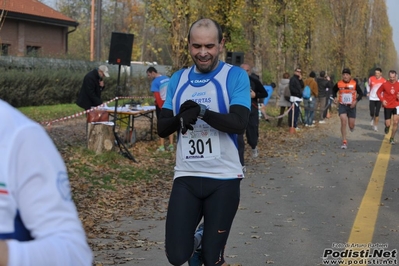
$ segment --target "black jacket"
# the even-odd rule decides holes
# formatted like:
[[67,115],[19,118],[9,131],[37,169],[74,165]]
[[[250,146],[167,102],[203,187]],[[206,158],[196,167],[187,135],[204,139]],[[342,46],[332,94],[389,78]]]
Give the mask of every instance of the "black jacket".
[[327,95],[327,89],[332,89],[332,85],[328,85],[331,83],[328,80],[322,77],[318,77],[316,80],[316,81],[318,85],[318,89],[319,93],[318,92],[318,97],[326,97]]
[[268,97],[268,94],[262,83],[261,84],[260,80],[251,74],[249,77],[250,81],[251,91],[252,89],[255,93],[255,98],[251,98],[251,108],[258,108],[258,99],[264,98]]
[[101,92],[104,88],[105,87],[100,87],[99,83],[101,79],[98,72],[98,69],[94,69],[85,75],[83,82],[76,104],[80,107],[86,110],[91,109],[91,107],[97,106],[102,104],[103,102],[101,98]]
[[294,75],[290,78],[289,84],[289,88],[291,93],[291,96],[296,96],[294,97],[302,98],[302,92],[304,87],[304,83],[303,80],[300,80],[299,77],[300,76]]

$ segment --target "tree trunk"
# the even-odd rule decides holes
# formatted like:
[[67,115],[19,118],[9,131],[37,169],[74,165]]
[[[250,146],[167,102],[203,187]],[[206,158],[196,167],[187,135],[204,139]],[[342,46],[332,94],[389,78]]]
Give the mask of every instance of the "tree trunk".
[[91,150],[95,151],[96,154],[100,154],[106,151],[110,151],[114,150],[115,137],[114,136],[112,126],[108,125],[100,124],[96,124],[88,123],[88,135],[87,139],[88,143],[88,149]]

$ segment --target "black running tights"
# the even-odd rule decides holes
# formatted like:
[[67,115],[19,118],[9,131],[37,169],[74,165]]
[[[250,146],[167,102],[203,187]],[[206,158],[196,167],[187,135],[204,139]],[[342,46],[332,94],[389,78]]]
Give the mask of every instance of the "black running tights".
[[174,180],[168,208],[166,223],[166,236],[165,245],[167,258],[172,265],[179,266],[184,264],[192,255],[194,251],[194,234],[197,226],[203,217],[204,219],[204,232],[202,240],[202,256],[205,266],[212,265],[222,265],[224,262],[224,248],[226,244],[232,223],[238,207],[240,195],[240,183],[241,179],[230,179],[226,180],[198,177],[179,177]]

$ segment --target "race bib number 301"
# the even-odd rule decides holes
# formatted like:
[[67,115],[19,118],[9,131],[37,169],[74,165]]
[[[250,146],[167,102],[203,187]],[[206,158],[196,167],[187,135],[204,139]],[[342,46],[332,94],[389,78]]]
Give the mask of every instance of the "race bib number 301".
[[211,127],[202,120],[198,120],[194,126],[194,130],[190,130],[185,134],[181,136],[182,146],[181,144],[182,150],[183,160],[188,161],[198,161],[215,159],[220,157],[220,147],[219,132],[215,129]]

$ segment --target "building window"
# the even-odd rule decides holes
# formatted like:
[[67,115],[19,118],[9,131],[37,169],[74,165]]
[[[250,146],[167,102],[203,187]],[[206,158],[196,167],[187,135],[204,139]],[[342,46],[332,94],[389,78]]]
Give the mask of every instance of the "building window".
[[2,56],[6,56],[9,55],[9,50],[10,44],[1,44],[1,54]]
[[42,47],[36,46],[27,46],[26,54],[30,56],[38,56],[40,51],[40,48]]

